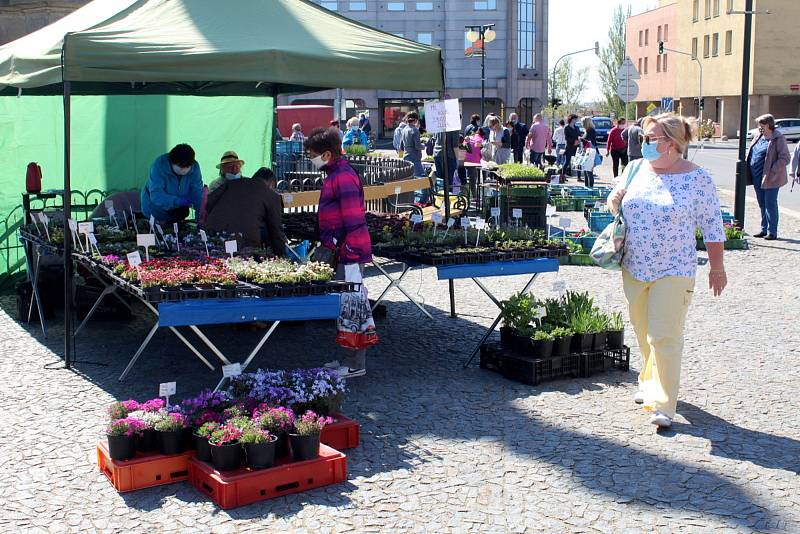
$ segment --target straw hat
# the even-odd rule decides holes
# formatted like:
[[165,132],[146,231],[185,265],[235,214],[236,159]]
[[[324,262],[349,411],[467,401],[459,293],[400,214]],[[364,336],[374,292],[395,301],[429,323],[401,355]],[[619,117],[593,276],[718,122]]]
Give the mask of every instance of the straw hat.
[[230,163],[239,162],[242,167],[245,163],[243,160],[239,159],[238,154],[234,151],[227,151],[222,155],[220,162],[215,168],[220,169],[224,165]]

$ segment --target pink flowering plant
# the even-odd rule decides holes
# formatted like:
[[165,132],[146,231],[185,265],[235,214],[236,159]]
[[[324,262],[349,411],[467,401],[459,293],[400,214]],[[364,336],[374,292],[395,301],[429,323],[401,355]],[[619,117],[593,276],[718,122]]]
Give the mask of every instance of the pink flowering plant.
[[253,419],[257,421],[260,428],[267,430],[274,434],[278,434],[291,431],[295,423],[295,415],[290,409],[283,407],[269,407],[262,405],[253,413]]
[[128,400],[113,403],[108,409],[109,416],[112,421],[126,418],[129,413],[139,409],[139,403],[134,400]]
[[209,438],[209,444],[216,446],[229,445],[237,443],[243,433],[240,430],[232,426],[225,425],[212,432]]
[[207,439],[210,438],[213,433],[221,428],[221,423],[217,422],[210,421],[202,424],[196,432],[196,435]]
[[163,398],[154,398],[143,403],[139,405],[139,410],[147,412],[156,412],[162,410],[166,404]]
[[131,437],[139,434],[144,430],[145,424],[140,420],[135,418],[127,417],[112,421],[106,430],[106,436],[124,436]]
[[253,426],[251,426],[243,431],[239,441],[244,444],[248,443],[257,444],[267,443],[275,440],[276,437],[266,430]]
[[302,436],[307,436],[320,434],[323,428],[327,425],[332,423],[333,419],[329,417],[319,416],[315,412],[308,410],[294,422],[294,434]]
[[185,421],[185,417],[179,413],[166,413],[154,426],[154,430],[161,432],[173,432],[181,430],[186,427]]

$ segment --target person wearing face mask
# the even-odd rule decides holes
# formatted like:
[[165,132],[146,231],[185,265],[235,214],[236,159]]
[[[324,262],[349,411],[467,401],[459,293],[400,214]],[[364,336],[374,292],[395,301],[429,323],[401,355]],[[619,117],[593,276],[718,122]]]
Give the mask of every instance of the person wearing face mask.
[[780,131],[775,129],[775,121],[772,115],[767,114],[757,118],[759,134],[752,142],[747,156],[748,172],[747,179],[748,185],[753,185],[761,212],[761,231],[753,237],[775,240],[777,236],[779,212],[778,207],[778,195],[779,189],[788,183],[787,166],[790,162],[790,157],[786,139]]
[[578,116],[574,114],[570,114],[567,118],[567,125],[565,126],[564,133],[566,144],[564,155],[565,157],[562,172],[562,177],[571,176],[572,172],[571,164],[572,158],[576,155],[580,140],[579,141],[580,135],[578,128],[575,126]]
[[683,153],[694,136],[695,125],[687,119],[669,112],[643,120],[642,150],[643,160],[630,163],[608,199],[608,207],[614,214],[622,212],[626,225],[622,264],[622,282],[630,317],[643,358],[638,390],[633,399],[650,413],[650,422],[659,427],[670,427],[677,407],[685,321],[694,291],[697,262],[695,231],[698,226],[702,232],[709,258],[708,285],[714,296],[719,296],[727,285],[723,246],[725,239],[717,190],[708,172],[683,158]]
[[622,135],[626,125],[626,118],[618,118],[616,127],[611,130],[608,139],[606,157],[611,156],[613,164],[613,175],[615,179],[619,174],[620,161],[623,167],[628,166],[627,145]]
[[346,149],[352,145],[363,145],[364,147],[368,147],[368,136],[359,127],[359,118],[354,117],[347,121],[348,130],[347,131],[342,139],[342,146]]
[[244,161],[240,159],[235,151],[230,150],[225,152],[221,158],[220,163],[216,166],[219,171],[219,177],[213,181],[209,187],[209,192],[213,192],[221,186],[228,180],[236,180],[242,178],[241,170],[245,163]]
[[169,153],[158,156],[151,166],[148,179],[141,191],[141,206],[143,214],[148,219],[152,216],[159,222],[167,224],[185,220],[189,214],[189,207],[193,207],[198,215],[201,210],[203,194],[203,182],[200,168],[195,159],[195,151],[187,144],[177,144]]
[[[318,128],[312,131],[304,144],[313,165],[326,173],[320,195],[318,207],[318,221],[320,240],[323,247],[332,253],[338,279],[356,283],[362,282],[364,266],[372,261],[371,242],[365,215],[366,211],[364,191],[359,175],[342,156],[340,140],[335,130]],[[362,283],[360,293],[342,293],[342,309],[337,325],[338,331],[336,343],[348,349],[347,356],[341,364],[338,360],[327,363],[326,367],[335,368],[340,375],[346,378],[362,376],[366,373],[366,348],[377,343],[377,337],[366,290],[366,285]]]
[[409,112],[405,118],[406,127],[401,131],[400,138],[400,145],[405,153],[403,159],[412,163],[414,167],[414,177],[425,177],[425,172],[422,163],[422,153],[424,146],[421,140],[419,129],[419,115],[415,112]]

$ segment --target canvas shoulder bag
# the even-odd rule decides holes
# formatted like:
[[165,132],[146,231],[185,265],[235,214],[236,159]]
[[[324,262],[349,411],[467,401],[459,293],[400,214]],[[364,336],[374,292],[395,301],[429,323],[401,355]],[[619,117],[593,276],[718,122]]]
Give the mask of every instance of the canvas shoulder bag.
[[[621,205],[619,212],[612,222],[606,226],[606,227],[597,238],[593,247],[590,253],[592,260],[599,266],[606,269],[615,270],[620,270],[624,250],[624,246],[626,231]],[[626,181],[625,188],[627,190],[636,174],[637,174],[644,160],[640,160],[636,167],[631,169]]]

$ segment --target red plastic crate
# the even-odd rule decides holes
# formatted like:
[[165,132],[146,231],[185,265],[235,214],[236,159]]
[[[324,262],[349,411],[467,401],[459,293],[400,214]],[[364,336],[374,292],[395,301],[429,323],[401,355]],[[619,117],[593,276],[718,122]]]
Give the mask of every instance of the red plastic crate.
[[336,450],[343,450],[358,447],[360,442],[360,423],[348,418],[341,414],[332,414],[335,422],[324,427],[320,439],[322,443]]
[[104,473],[115,488],[120,492],[125,492],[187,480],[189,475],[188,466],[189,459],[194,455],[194,451],[189,451],[176,455],[163,455],[156,453],[138,453],[135,458],[125,461],[117,461],[110,458],[106,440],[101,440],[97,445],[97,457],[99,470]]
[[189,459],[189,482],[198,490],[212,499],[220,508],[229,509],[268,499],[321,487],[344,481],[347,477],[346,456],[340,452],[321,444],[319,458],[300,462],[285,462],[269,469],[255,470],[244,468],[222,473],[214,470],[212,466],[195,458]]

